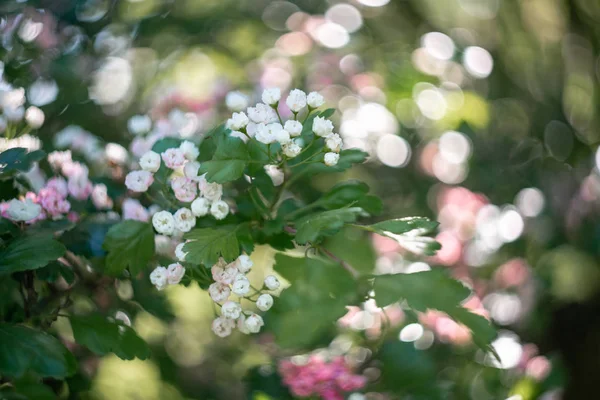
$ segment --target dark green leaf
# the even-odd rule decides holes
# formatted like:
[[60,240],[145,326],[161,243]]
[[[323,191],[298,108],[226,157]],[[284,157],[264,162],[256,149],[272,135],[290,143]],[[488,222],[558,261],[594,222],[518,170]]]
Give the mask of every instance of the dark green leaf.
[[248,169],[251,176],[255,176],[259,173],[264,173],[264,166],[271,163],[270,162],[267,151],[267,145],[256,140],[250,140],[247,144],[249,159],[253,161],[253,163],[249,165]]
[[323,118],[328,118],[332,116],[335,112],[337,110],[333,108],[330,108],[323,111],[318,115]]
[[366,183],[356,180],[348,180],[337,184],[318,201],[319,204],[328,209],[334,209],[348,206],[357,201],[369,192],[369,188]]
[[107,233],[102,248],[108,252],[105,265],[105,272],[114,276],[119,276],[128,266],[132,275],[136,275],[145,269],[155,252],[154,233],[152,226],[148,223],[132,220],[127,220],[119,223],[110,228]]
[[40,235],[23,236],[12,241],[9,246],[0,253],[0,275],[9,274],[15,272],[35,269],[40,268],[57,259],[63,255],[65,251],[65,247],[59,242],[55,240],[51,234],[38,234]]
[[240,247],[237,235],[238,226],[228,225],[215,228],[209,228],[195,229],[185,234],[184,238],[190,240],[184,247],[184,251],[188,253],[186,257],[187,262],[198,264],[203,264],[208,267],[212,266],[218,261],[219,257],[223,257],[228,263],[234,261],[240,254]]
[[201,165],[199,172],[201,174],[206,173],[206,178],[209,182],[224,183],[238,179],[243,175],[244,170],[248,163],[249,159],[249,153],[246,145],[241,139],[227,136],[223,136],[219,139],[218,146],[211,161],[204,161]]
[[359,216],[365,213],[360,207],[349,207],[312,214],[296,221],[295,224],[297,230],[295,238],[296,242],[300,244],[304,244],[315,241],[321,237],[325,236],[329,236],[335,233],[347,223],[354,222]]
[[10,220],[5,218],[0,217],[0,235],[2,235],[8,233],[12,235],[14,235],[18,233],[19,229],[17,225]]
[[98,315],[89,315],[87,316],[73,316],[69,317],[75,340],[78,344],[82,345],[88,348],[97,355],[104,355],[110,352],[115,353],[119,358],[129,360],[136,358],[143,359],[149,358],[150,350],[147,344],[129,327],[119,323],[107,320],[104,316]]
[[270,313],[267,321],[268,327],[274,332],[276,341],[280,346],[295,348],[309,346],[325,334],[335,329],[335,321],[347,312],[346,305],[354,303],[356,296],[356,283],[347,271],[337,264],[316,258],[299,258],[276,254],[275,270],[293,285],[284,290]]
[[18,171],[25,172],[29,170],[34,162],[38,161],[44,157],[45,153],[41,150],[30,152],[25,148],[16,147],[6,150],[0,154],[0,173],[7,173],[13,171]]
[[73,374],[76,369],[76,361],[72,354],[54,337],[46,333],[21,325],[0,323],[0,375],[19,378],[29,371],[33,372],[43,377],[51,377],[60,379]]
[[182,141],[180,139],[172,137],[169,137],[158,140],[152,147],[152,151],[156,152],[156,153],[160,154],[166,151],[167,149],[172,148],[178,148],[180,145]]
[[49,282],[55,282],[61,276],[68,284],[72,284],[75,279],[75,275],[72,269],[58,261],[51,262],[45,267],[38,269],[36,273],[37,278]]

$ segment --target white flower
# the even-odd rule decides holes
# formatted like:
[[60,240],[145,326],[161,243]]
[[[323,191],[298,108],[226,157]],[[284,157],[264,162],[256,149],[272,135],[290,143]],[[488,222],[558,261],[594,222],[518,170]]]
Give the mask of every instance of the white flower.
[[275,290],[279,288],[280,287],[280,283],[278,279],[273,275],[268,275],[264,280],[264,285],[270,290]]
[[107,143],[104,150],[107,160],[113,163],[122,165],[126,163],[128,157],[128,153],[126,148],[119,144],[115,143]]
[[251,107],[247,109],[249,119],[255,123],[263,123],[267,124],[268,123],[277,121],[277,115],[273,109],[268,105],[262,103],[258,103],[255,107]]
[[161,159],[159,154],[153,151],[148,151],[141,157],[139,163],[141,168],[146,171],[153,173],[157,171],[160,167],[161,163]]
[[218,282],[215,282],[209,286],[208,292],[211,298],[214,302],[221,302],[226,300],[230,296],[231,290],[229,286]]
[[184,156],[187,160],[194,161],[198,158],[199,154],[199,150],[196,145],[192,142],[186,140],[181,143],[179,149],[183,152]]
[[184,262],[187,254],[183,249],[186,243],[184,242],[182,242],[177,245],[175,249],[175,256],[179,261]]
[[240,111],[248,106],[248,100],[247,96],[242,93],[238,91],[234,91],[227,93],[225,100],[226,107],[233,111]]
[[196,224],[196,219],[191,210],[187,208],[180,208],[174,215],[175,224],[175,228],[183,232],[189,232]]
[[200,193],[203,197],[212,202],[213,201],[220,200],[222,195],[223,189],[221,184],[215,183],[209,183],[203,175],[199,181],[199,185]]
[[23,21],[18,31],[18,35],[21,40],[26,43],[31,42],[37,38],[43,29],[43,22],[35,22],[31,19],[27,19]]
[[250,139],[243,132],[234,130],[230,132],[229,136],[232,137],[238,138],[242,140],[245,144]]
[[92,84],[88,90],[90,99],[100,105],[113,105],[125,99],[131,91],[134,81],[134,72],[131,64],[127,59],[119,57],[107,57],[97,71],[92,75]]
[[262,96],[262,101],[266,104],[270,105],[274,105],[279,102],[279,101],[281,97],[281,92],[279,88],[268,88],[263,91]]
[[332,133],[325,138],[325,144],[327,148],[333,152],[338,153],[339,153],[343,144],[342,138],[341,138],[339,134],[333,133]]
[[33,106],[27,108],[25,115],[25,121],[31,128],[36,129],[40,128],[43,125],[45,118],[44,112],[40,108]]
[[258,298],[256,302],[256,305],[259,310],[263,311],[267,311],[272,307],[274,302],[273,297],[269,294],[261,294]]
[[158,233],[166,235],[173,235],[175,228],[175,220],[172,214],[167,211],[163,211],[156,212],[152,217],[152,222],[153,226]]
[[273,128],[269,130],[268,126],[263,124],[264,123],[260,123],[256,125],[256,132],[254,136],[255,139],[260,142],[266,144],[270,144],[274,142],[275,142],[275,138],[273,134],[272,133]]
[[226,126],[228,129],[235,130],[239,130],[245,128],[249,121],[248,117],[244,112],[240,112],[236,113],[234,111],[231,118],[227,120]]
[[178,148],[170,148],[160,154],[162,158],[168,168],[173,169],[183,166],[186,160],[185,156],[183,151]]
[[233,283],[232,288],[233,293],[239,296],[244,296],[249,293],[250,289],[250,283],[248,279],[242,274],[238,274],[235,278],[235,279]]
[[15,108],[4,108],[3,112],[7,120],[11,121],[12,122],[18,122],[22,120],[24,115],[25,111],[23,107],[17,107]]
[[185,274],[185,269],[181,264],[177,263],[173,263],[168,266],[167,271],[167,279],[169,284],[174,285],[178,284],[181,280]]
[[221,309],[221,315],[226,318],[234,320],[240,317],[241,313],[242,313],[242,309],[239,303],[232,301],[228,301],[223,304],[223,305]]
[[102,184],[98,184],[93,187],[91,195],[92,201],[94,205],[97,209],[111,209],[113,206],[113,201],[108,195],[107,189],[106,185]]
[[147,115],[134,115],[129,119],[127,124],[129,132],[134,135],[138,135],[143,134],[149,132],[152,126],[152,122],[151,118]]
[[243,254],[238,257],[238,258],[235,263],[237,268],[241,273],[245,274],[249,272],[253,265],[253,262],[248,255]]
[[6,211],[8,218],[14,221],[29,221],[34,219],[38,217],[41,213],[42,209],[40,205],[33,202],[31,199],[28,198],[23,201],[20,201],[16,199],[12,199],[9,203],[8,209]]
[[302,124],[298,121],[293,120],[289,120],[285,122],[284,129],[291,135],[289,136],[295,137],[299,136],[301,133],[303,128]]
[[211,215],[218,220],[221,220],[225,218],[229,213],[229,205],[225,202],[221,200],[218,200],[213,203],[212,204],[210,210]]
[[306,93],[298,89],[293,89],[289,94],[286,100],[286,103],[290,109],[292,111],[297,113],[305,107],[307,103]]
[[324,103],[324,99],[322,95],[320,93],[316,92],[310,92],[307,97],[307,102],[310,108],[317,108],[323,105]]
[[297,143],[293,142],[283,147],[283,151],[286,156],[290,158],[293,158],[299,155],[302,150],[302,149]]
[[228,336],[231,334],[232,330],[235,326],[235,322],[229,319],[221,317],[217,317],[213,322],[211,326],[212,331],[218,336],[223,338]]
[[324,157],[324,161],[325,165],[330,166],[334,166],[338,163],[339,159],[339,154],[331,152],[327,152]]
[[132,171],[128,173],[125,180],[125,184],[128,189],[137,192],[143,192],[147,191],[149,187],[153,182],[153,176],[150,172],[141,170],[143,171]]
[[248,334],[251,332],[246,328],[245,324],[245,320],[246,318],[244,314],[241,314],[239,318],[237,320],[237,327],[240,332],[244,334]]
[[198,176],[198,171],[200,167],[200,163],[196,161],[189,161],[191,162],[187,162],[184,166],[184,175],[188,178],[193,180],[197,178]]
[[259,315],[255,314],[251,314],[251,315],[245,318],[244,324],[247,330],[252,333],[257,333],[261,330],[260,329],[264,324],[263,320]]
[[284,182],[285,176],[283,171],[275,165],[266,165],[264,168],[266,173],[270,177],[272,181],[274,186],[279,186]]
[[196,199],[191,203],[191,208],[192,212],[195,216],[200,217],[207,215],[209,211],[210,202],[205,198],[201,197],[200,197]]
[[[282,128],[283,129],[276,130],[274,133],[274,139],[282,145],[286,145],[290,143],[291,142],[291,138],[289,132],[288,132]],[[281,128],[281,124],[276,124],[279,125]]]
[[164,267],[160,266],[156,268],[150,275],[150,280],[153,285],[159,290],[163,290],[167,286],[168,282],[168,270]]
[[334,127],[332,122],[322,117],[316,117],[313,121],[312,129],[315,134],[321,137],[325,137],[332,133]]
[[229,285],[233,283],[239,272],[236,266],[232,264],[222,266],[214,265],[211,269],[212,276],[215,281],[224,284]]
[[21,87],[20,88],[16,88],[8,91],[4,91],[0,92],[2,108],[7,109],[7,108],[14,109],[20,107],[24,105],[26,99],[25,94],[25,89]]
[[55,100],[58,94],[59,90],[58,86],[55,81],[51,80],[44,80],[43,78],[39,78],[28,88],[27,93],[27,98],[30,104],[40,107],[51,103]]

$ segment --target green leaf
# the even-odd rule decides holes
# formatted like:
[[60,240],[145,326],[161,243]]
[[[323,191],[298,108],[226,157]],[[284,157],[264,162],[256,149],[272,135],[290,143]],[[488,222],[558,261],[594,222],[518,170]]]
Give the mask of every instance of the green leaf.
[[335,112],[337,110],[334,108],[329,108],[320,113],[319,116],[323,118],[328,118],[332,116]]
[[241,139],[227,136],[222,136],[219,140],[217,148],[212,160],[203,162],[200,167],[199,174],[206,174],[206,178],[209,182],[224,183],[239,179],[243,174],[245,168],[248,164],[250,158],[246,144]]
[[471,294],[470,290],[458,281],[448,276],[443,270],[435,269],[435,270],[406,274],[380,275],[375,277],[374,282],[375,299],[379,307],[383,307],[398,301],[406,301],[411,308],[417,311],[424,312],[431,308],[447,314],[458,322],[463,324],[472,330],[474,342],[479,346],[486,349],[495,336],[495,332],[488,321],[482,317],[474,314],[462,307],[461,303]]
[[19,229],[17,225],[10,220],[5,218],[0,217],[0,235],[2,235],[8,233],[14,236],[15,235],[19,232]]
[[0,375],[8,376],[17,378],[22,376],[27,372],[31,371],[43,377],[51,377],[59,379],[72,375],[76,370],[76,361],[72,354],[54,337],[46,333],[21,325],[0,323]]
[[334,209],[343,207],[351,204],[357,201],[369,192],[369,188],[366,183],[356,180],[348,180],[337,184],[318,201],[319,204],[328,209]]
[[160,154],[170,148],[178,148],[180,145],[182,141],[180,139],[172,137],[169,137],[158,140],[152,147],[152,151],[156,152],[156,153]]
[[320,237],[333,235],[347,223],[354,222],[359,216],[365,213],[360,207],[349,207],[312,214],[296,221],[295,224],[297,230],[295,238],[296,242],[300,244],[317,241]]
[[317,163],[299,167],[303,172],[303,174],[309,174],[307,175],[322,173],[341,172],[351,168],[355,164],[362,164],[368,157],[368,153],[357,149],[349,149],[340,151],[340,158],[338,162],[335,166],[327,166],[322,163]]
[[63,255],[66,249],[61,243],[55,240],[51,234],[38,234],[40,235],[24,236],[20,237],[11,242],[7,248],[0,252],[0,275],[9,274],[15,272],[35,269],[40,268],[57,259]]
[[249,160],[253,160],[253,163],[249,165],[248,169],[251,176],[255,176],[259,173],[264,173],[264,166],[270,163],[267,150],[267,145],[256,140],[248,140],[247,147],[249,156]]
[[150,350],[147,344],[137,335],[133,329],[123,324],[107,320],[104,316],[98,315],[89,315],[87,316],[73,316],[69,317],[75,340],[78,344],[82,345],[88,348],[97,355],[104,355],[110,352],[115,353],[119,358],[129,360],[136,358],[143,359],[149,358]]
[[5,152],[0,153],[0,173],[2,174],[14,171],[18,171],[25,172],[29,170],[34,162],[38,161],[44,157],[45,153],[41,150],[30,152],[25,148],[16,147],[3,151]]
[[136,275],[145,269],[155,252],[154,233],[152,226],[148,223],[132,220],[125,220],[111,227],[107,233],[102,246],[108,253],[105,264],[105,272],[114,276],[119,276],[128,266],[132,275]]
[[240,247],[237,235],[238,226],[230,225],[213,228],[207,228],[195,229],[185,234],[184,238],[191,241],[185,244],[184,251],[188,253],[186,257],[186,261],[191,263],[200,264],[210,267],[218,261],[219,257],[223,257],[228,262],[233,262],[240,254]]
[[429,233],[436,229],[439,223],[435,221],[431,221],[429,218],[421,217],[407,217],[403,218],[395,219],[380,222],[367,226],[369,228],[375,232],[382,234],[386,232],[390,232],[394,234],[404,234],[416,230],[423,234]]
[[63,277],[68,284],[72,284],[75,279],[75,275],[72,269],[58,261],[51,262],[45,267],[38,269],[36,273],[37,278],[49,282],[55,282],[59,277]]
[[327,333],[335,331],[336,321],[347,312],[346,305],[354,303],[357,296],[356,283],[349,273],[339,265],[328,261],[315,258],[299,258],[277,254],[275,258],[275,270],[282,276],[291,283],[290,287],[284,290],[268,316],[267,326],[275,335],[276,342],[282,347],[301,348],[309,346],[316,341],[327,337]]

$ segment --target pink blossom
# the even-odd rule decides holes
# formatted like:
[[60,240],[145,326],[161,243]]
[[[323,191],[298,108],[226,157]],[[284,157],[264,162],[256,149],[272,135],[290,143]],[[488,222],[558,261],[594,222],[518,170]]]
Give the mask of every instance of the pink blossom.
[[106,185],[102,184],[98,184],[93,187],[91,196],[95,207],[98,209],[110,209],[113,207],[113,203],[112,199],[108,196],[107,189]]
[[161,154],[162,159],[167,167],[173,169],[183,166],[186,160],[183,151],[178,148],[170,148]]
[[70,176],[67,185],[69,193],[71,196],[78,200],[86,200],[90,195],[93,189],[92,184],[89,180],[86,173],[86,175],[74,175]]
[[128,198],[123,201],[122,208],[122,214],[124,220],[137,220],[143,222],[147,222],[150,216],[148,211],[137,199]]
[[196,197],[197,193],[197,187],[195,183],[192,179],[185,177],[176,177],[171,182],[171,186],[177,199],[183,202],[189,202],[193,201]]
[[75,177],[83,176],[87,177],[89,173],[88,167],[81,163],[77,162],[68,161],[63,164],[62,165],[61,171],[64,176],[68,178]]
[[38,196],[38,202],[48,214],[50,216],[53,218],[57,218],[69,212],[71,207],[70,202],[66,200],[66,196],[51,186],[41,189]]
[[64,178],[60,177],[53,177],[47,181],[45,187],[48,189],[52,189],[59,193],[65,199],[68,195],[68,189],[67,182]]
[[71,222],[75,223],[79,221],[80,217],[79,213],[75,212],[76,211],[72,211],[67,214],[67,219]]

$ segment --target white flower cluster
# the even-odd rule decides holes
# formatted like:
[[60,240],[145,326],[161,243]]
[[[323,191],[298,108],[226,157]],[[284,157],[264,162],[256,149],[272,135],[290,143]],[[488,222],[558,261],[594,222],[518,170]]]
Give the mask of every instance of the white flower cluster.
[[139,161],[141,170],[131,171],[126,177],[125,183],[127,188],[135,192],[146,192],[154,181],[154,174],[160,169],[162,162],[168,168],[183,174],[178,176],[175,172],[170,180],[170,186],[176,199],[183,203],[190,203],[188,207],[181,207],[173,214],[165,210],[155,213],[152,218],[153,226],[158,233],[168,236],[190,231],[196,225],[196,217],[203,217],[210,213],[215,218],[219,220],[224,219],[229,213],[229,205],[221,199],[223,190],[220,184],[208,182],[203,175],[198,177],[198,172],[200,165],[196,160],[200,154],[196,145],[189,141],[183,141],[178,148],[170,148],[159,154],[151,150],[142,155]]
[[[229,336],[234,328],[238,328],[243,334],[258,333],[264,324],[261,316],[249,310],[244,310],[241,305],[241,299],[245,298],[256,303],[257,308],[262,311],[268,311],[272,306],[274,301],[272,295],[264,292],[278,289],[280,284],[277,278],[272,275],[265,278],[263,289],[252,292],[250,282],[246,275],[252,268],[254,262],[246,255],[240,255],[236,261],[228,264],[222,259],[211,269],[214,282],[208,289],[211,299],[221,307],[221,315],[212,322],[212,329],[215,334],[221,337]],[[229,300],[232,294],[236,295],[240,300]]]
[[[236,110],[226,124],[227,128],[231,130],[231,136],[240,138],[245,141],[252,139],[267,145],[278,143],[281,147],[283,155],[290,160],[296,157],[303,152],[303,141],[299,138],[304,128],[302,123],[298,119],[298,114],[307,108],[308,114],[324,104],[324,97],[317,92],[312,92],[307,95],[301,90],[295,89],[290,92],[286,99],[286,104],[292,113],[294,118],[284,122],[279,115],[278,108],[281,98],[281,91],[277,88],[268,88],[263,91],[262,98],[263,103],[259,103],[252,107],[247,108],[246,113],[240,110],[247,101],[241,101],[239,92],[232,92],[227,95],[228,108]],[[333,132],[333,123],[328,119],[316,116],[313,120],[311,129],[317,137],[324,139],[324,163],[329,166],[333,166],[337,164],[343,143],[339,134]]]
[[177,285],[181,280],[185,274],[185,267],[178,263],[174,263],[166,267],[160,266],[156,267],[150,275],[150,281],[158,290],[162,290],[169,285]]
[[[5,132],[10,125],[15,125],[21,123],[24,119],[27,129],[38,129],[43,125],[45,118],[44,112],[39,108],[33,105],[26,108],[27,96],[26,98],[25,88],[21,87],[14,87],[3,79],[4,65],[0,61],[0,107],[2,110],[0,117],[0,133]],[[13,132],[11,136],[15,137],[18,132]]]

